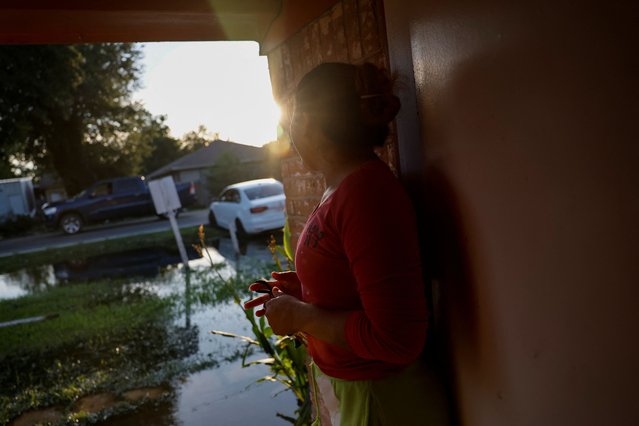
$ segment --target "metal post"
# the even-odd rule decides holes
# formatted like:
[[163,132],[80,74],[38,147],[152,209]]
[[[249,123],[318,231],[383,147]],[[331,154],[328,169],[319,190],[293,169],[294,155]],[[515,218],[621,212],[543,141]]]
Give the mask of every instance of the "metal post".
[[171,227],[173,231],[180,255],[185,269],[187,270],[189,269],[188,262],[188,258],[181,235],[179,229],[175,215],[175,211],[172,210],[167,213],[170,221]]
[[236,267],[236,274],[239,275],[240,263],[240,251],[239,240],[237,235],[237,231],[234,220],[229,225],[229,231],[232,243],[233,248],[235,253]]

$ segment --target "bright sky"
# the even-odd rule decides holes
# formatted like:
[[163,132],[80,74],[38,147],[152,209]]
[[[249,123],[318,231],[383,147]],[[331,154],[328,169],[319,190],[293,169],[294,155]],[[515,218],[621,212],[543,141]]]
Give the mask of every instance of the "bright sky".
[[211,132],[219,132],[222,139],[249,145],[259,146],[276,139],[276,132],[280,111],[273,100],[266,56],[259,56],[258,44],[254,42],[164,42],[142,44],[144,69],[142,77],[142,89],[134,94],[134,98],[143,102],[147,110],[156,115],[166,115],[172,136],[178,138],[202,124]]

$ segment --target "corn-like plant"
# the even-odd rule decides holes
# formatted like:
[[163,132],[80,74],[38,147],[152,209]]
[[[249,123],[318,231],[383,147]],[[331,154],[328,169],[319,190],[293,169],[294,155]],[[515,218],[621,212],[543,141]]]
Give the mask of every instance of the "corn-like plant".
[[[225,278],[220,274],[219,269],[210,256],[207,249],[204,236],[204,226],[200,225],[198,236],[200,244],[193,246],[202,257],[207,256],[212,269],[232,294],[233,300],[242,310],[251,327],[254,337],[244,336],[217,330],[210,331],[210,333],[242,340],[247,343],[242,355],[242,366],[246,367],[258,364],[267,365],[272,373],[257,380],[258,382],[269,381],[281,383],[293,392],[298,401],[297,418],[291,418],[280,413],[276,414],[297,426],[310,425],[311,411],[311,405],[307,366],[307,354],[305,346],[299,344],[293,336],[276,337],[271,328],[266,322],[264,316],[256,317],[252,309],[246,310],[237,291],[238,285],[234,282],[237,278]],[[275,238],[271,236],[268,246],[278,271],[283,271],[280,256],[284,256],[289,270],[293,262],[292,253],[290,249],[288,227],[285,226],[284,248],[277,245]],[[261,359],[247,362],[247,358],[254,347],[259,347],[268,357]]]

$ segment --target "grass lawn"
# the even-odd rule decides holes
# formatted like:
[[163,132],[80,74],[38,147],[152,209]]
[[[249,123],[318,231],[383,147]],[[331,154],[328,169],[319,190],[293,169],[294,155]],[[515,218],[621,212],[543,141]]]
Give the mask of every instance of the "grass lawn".
[[[171,381],[188,373],[217,365],[218,361],[198,355],[198,328],[179,325],[173,319],[179,315],[183,300],[178,294],[160,297],[141,285],[112,281],[102,281],[55,287],[43,292],[21,297],[17,299],[0,301],[0,322],[56,313],[51,319],[0,328],[0,424],[6,424],[21,413],[38,408],[57,407],[64,413],[63,425],[72,419],[74,424],[92,423],[95,419],[79,417],[73,405],[83,396],[106,392],[113,395],[122,395],[131,389],[161,386],[168,389]],[[117,409],[135,409],[134,405],[119,404]]]
[[52,319],[0,328],[0,359],[14,353],[30,352],[35,350],[44,352],[51,351],[71,343],[90,340],[94,336],[99,336],[108,333],[122,333],[166,314],[165,310],[170,302],[150,295],[140,288],[129,287],[113,282],[104,282],[58,287],[14,300],[0,300],[0,323],[13,320],[46,315],[55,315]]

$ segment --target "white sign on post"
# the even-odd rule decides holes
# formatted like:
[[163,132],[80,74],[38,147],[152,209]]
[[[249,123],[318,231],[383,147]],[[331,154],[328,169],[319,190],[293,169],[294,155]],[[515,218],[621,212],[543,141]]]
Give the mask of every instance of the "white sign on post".
[[176,211],[180,209],[181,205],[175,184],[171,176],[167,176],[163,178],[151,181],[148,184],[157,215],[167,215],[169,219],[185,270],[188,270],[188,259],[186,252],[176,219]]
[[171,211],[175,211],[181,208],[181,204],[177,192],[172,176],[167,176],[160,179],[150,181],[148,184],[157,214],[165,214]]

